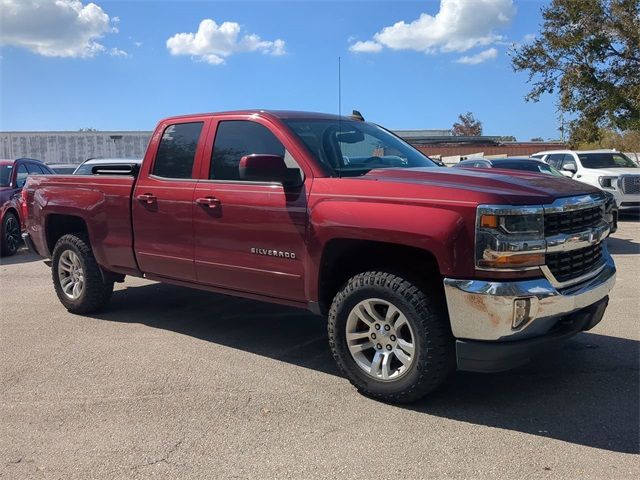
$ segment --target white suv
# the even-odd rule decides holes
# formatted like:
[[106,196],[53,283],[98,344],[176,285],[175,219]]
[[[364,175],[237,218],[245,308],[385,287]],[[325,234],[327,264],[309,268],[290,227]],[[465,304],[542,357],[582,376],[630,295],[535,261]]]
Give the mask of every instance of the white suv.
[[597,187],[614,195],[618,207],[635,207],[640,206],[640,167],[625,155],[614,150],[597,150],[587,151],[556,150],[552,151],[540,152],[531,156],[540,159],[559,170],[566,176]]

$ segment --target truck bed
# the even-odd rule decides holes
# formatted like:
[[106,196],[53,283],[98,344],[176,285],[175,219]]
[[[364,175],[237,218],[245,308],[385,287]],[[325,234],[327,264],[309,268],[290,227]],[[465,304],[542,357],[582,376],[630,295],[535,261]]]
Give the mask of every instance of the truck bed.
[[30,212],[34,220],[28,226],[30,234],[41,255],[50,257],[53,246],[51,239],[46,238],[45,229],[36,226],[46,226],[45,221],[50,221],[56,215],[71,217],[78,217],[85,222],[91,238],[93,251],[98,263],[117,273],[134,274],[138,271],[133,249],[133,236],[131,216],[131,198],[135,180],[133,176],[119,175],[93,175],[89,176],[71,175],[44,175],[29,177],[26,187]]

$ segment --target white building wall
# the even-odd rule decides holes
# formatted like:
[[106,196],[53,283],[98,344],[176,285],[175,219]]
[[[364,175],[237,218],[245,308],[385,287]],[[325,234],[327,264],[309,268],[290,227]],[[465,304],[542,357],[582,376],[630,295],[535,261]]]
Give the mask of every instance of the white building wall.
[[0,132],[0,159],[13,159],[23,157],[35,158],[48,163],[61,163],[78,164],[90,158],[142,158],[144,154],[152,132],[140,131],[130,131],[126,132]]

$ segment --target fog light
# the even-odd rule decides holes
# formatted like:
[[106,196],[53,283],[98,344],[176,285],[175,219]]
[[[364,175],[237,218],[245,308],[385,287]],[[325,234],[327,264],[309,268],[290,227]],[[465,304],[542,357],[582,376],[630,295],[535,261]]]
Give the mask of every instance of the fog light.
[[525,324],[529,320],[531,307],[531,298],[522,298],[514,300],[514,310],[512,324],[512,328],[516,329]]

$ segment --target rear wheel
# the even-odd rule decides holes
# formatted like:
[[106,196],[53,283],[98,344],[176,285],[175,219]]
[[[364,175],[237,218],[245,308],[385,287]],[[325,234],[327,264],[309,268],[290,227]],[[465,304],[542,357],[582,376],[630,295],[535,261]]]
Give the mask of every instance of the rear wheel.
[[66,234],[59,239],[54,249],[52,263],[52,276],[55,289],[60,301],[70,312],[79,314],[96,312],[101,309],[108,303],[113,291],[113,282],[104,281],[98,265],[94,257],[87,237],[82,234]]
[[438,298],[432,298],[414,284],[400,276],[384,272],[366,272],[352,277],[334,299],[329,315],[329,339],[334,358],[343,372],[357,389],[365,395],[389,402],[404,403],[415,401],[437,388],[455,368],[454,345],[446,313]]
[[9,256],[13,255],[17,252],[21,239],[20,224],[17,216],[13,212],[8,212],[2,220],[0,246],[0,252],[2,256]]

